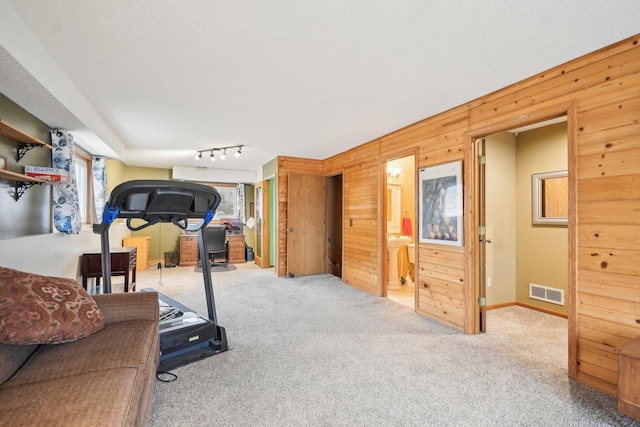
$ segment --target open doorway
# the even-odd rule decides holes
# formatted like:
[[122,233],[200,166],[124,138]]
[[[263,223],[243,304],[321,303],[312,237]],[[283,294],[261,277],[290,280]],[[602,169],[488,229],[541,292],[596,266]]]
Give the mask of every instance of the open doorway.
[[[540,194],[531,186],[539,183],[531,178],[543,174],[568,171],[568,137],[565,117],[522,128],[485,136],[484,181],[484,215],[484,269],[486,313],[481,320],[481,331],[491,329],[491,310],[515,305],[567,318],[569,312],[568,293],[569,279],[568,240],[568,188],[567,179],[553,191],[550,186]],[[555,217],[564,217],[566,222],[556,221],[552,224],[535,224],[534,211],[539,204],[546,204]]]
[[387,161],[386,166],[386,209],[385,213],[386,227],[386,256],[384,281],[387,297],[399,303],[415,309],[416,290],[415,286],[416,274],[415,249],[416,235],[416,202],[417,198],[416,187],[416,164],[415,155],[408,156]]
[[326,179],[326,206],[327,210],[326,229],[327,238],[326,247],[326,268],[329,273],[341,278],[342,274],[343,257],[342,253],[343,233],[343,176],[341,174],[329,177]]

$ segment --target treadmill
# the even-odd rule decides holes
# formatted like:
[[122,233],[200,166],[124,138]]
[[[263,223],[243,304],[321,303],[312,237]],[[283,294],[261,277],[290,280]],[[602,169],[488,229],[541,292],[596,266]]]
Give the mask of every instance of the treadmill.
[[[204,317],[174,300],[158,292],[160,311],[159,315],[160,361],[159,371],[163,371],[232,349],[228,343],[224,327],[218,325],[210,269],[205,267],[208,258],[203,230],[213,218],[221,199],[218,192],[215,188],[196,183],[165,180],[133,180],[121,184],[114,188],[104,210],[102,223],[93,225],[93,232],[101,235],[101,253],[103,284],[103,293],[111,293],[111,262],[109,240],[109,230],[112,223],[119,218],[126,219],[126,226],[134,232],[158,223],[171,222],[182,230],[197,231],[198,237],[200,259],[204,261],[202,270],[208,313],[208,317]],[[144,292],[157,292],[151,288],[144,288]],[[189,224],[190,219],[200,220],[196,223]]]

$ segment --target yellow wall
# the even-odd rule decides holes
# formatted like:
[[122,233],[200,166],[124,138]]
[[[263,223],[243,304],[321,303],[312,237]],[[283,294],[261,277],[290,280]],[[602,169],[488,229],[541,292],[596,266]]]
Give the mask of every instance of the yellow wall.
[[[491,287],[487,287],[487,303],[488,307],[514,303],[536,307],[548,311],[566,315],[568,311],[566,296],[568,291],[567,282],[568,273],[567,256],[567,226],[531,226],[531,177],[533,173],[548,172],[567,169],[567,135],[566,122],[520,133],[516,136],[508,131],[486,137],[486,214],[487,238],[492,241],[487,245],[487,280],[491,279]],[[529,298],[529,283],[560,289],[565,292],[565,305],[559,305]]]
[[486,214],[486,237],[492,242],[486,244],[486,271],[487,281],[491,280],[491,287],[487,287],[486,297],[488,306],[512,303],[516,302],[516,204],[515,200],[516,190],[516,139],[513,133],[503,132],[486,138],[486,200],[485,204]]
[[517,243],[516,252],[516,285],[517,301],[540,308],[565,314],[569,312],[567,303],[563,306],[529,298],[529,283],[532,283],[564,290],[566,300],[568,289],[568,235],[566,226],[531,226],[531,174],[556,171],[567,169],[567,135],[566,122],[554,125],[521,133],[517,136],[516,197],[516,214],[517,222],[516,239]]

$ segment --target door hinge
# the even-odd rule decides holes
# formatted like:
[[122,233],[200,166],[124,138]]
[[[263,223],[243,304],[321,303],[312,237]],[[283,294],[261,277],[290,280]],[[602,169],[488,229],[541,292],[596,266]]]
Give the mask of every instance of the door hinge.
[[484,226],[479,226],[478,229],[478,235],[481,236],[485,236],[486,232],[486,227]]
[[478,163],[479,165],[483,165],[486,164],[486,156],[482,155],[479,155],[478,158]]
[[478,297],[478,305],[481,307],[486,307],[486,298],[484,297]]

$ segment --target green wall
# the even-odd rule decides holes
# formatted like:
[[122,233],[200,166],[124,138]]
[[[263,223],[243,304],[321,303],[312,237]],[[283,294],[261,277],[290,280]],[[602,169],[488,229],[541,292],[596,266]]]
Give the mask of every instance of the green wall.
[[[0,239],[51,233],[51,217],[52,187],[48,185],[36,185],[25,191],[18,201],[14,200],[15,182],[10,180],[0,179]],[[0,119],[29,135],[37,138],[46,143],[50,143],[50,128],[45,124],[0,93]],[[13,172],[23,173],[24,165],[51,166],[51,150],[44,148],[32,148],[18,163],[16,159],[17,149],[17,143],[10,139],[0,136],[0,155],[6,158],[6,169]]]

